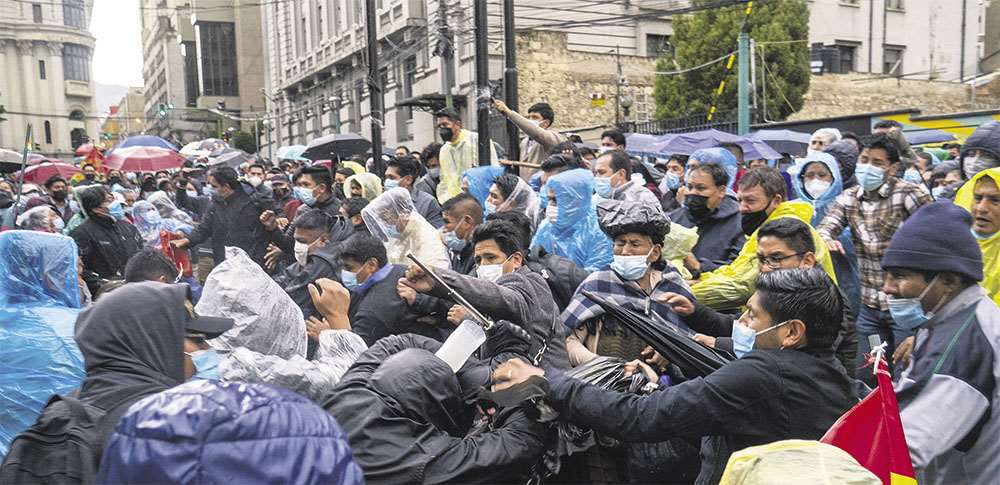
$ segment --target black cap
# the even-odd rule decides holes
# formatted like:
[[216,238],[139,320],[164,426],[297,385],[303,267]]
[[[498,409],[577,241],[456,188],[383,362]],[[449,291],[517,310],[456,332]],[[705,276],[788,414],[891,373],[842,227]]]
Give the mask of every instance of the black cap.
[[217,337],[234,326],[235,322],[232,318],[204,316],[198,314],[189,300],[185,302],[185,306],[188,311],[188,318],[185,324],[185,328],[186,332],[204,335],[205,339],[211,339]]

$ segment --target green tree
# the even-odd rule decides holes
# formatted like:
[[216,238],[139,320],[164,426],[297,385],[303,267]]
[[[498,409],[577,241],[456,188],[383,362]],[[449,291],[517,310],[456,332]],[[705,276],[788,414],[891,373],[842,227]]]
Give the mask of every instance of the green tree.
[[251,154],[256,153],[257,149],[253,134],[243,131],[237,131],[232,134],[230,142],[230,146]]
[[[802,107],[803,97],[809,86],[810,76],[808,36],[809,11],[805,0],[754,1],[752,14],[748,17],[749,36],[758,44],[756,64],[758,107],[757,120],[763,113],[763,77],[766,72],[766,120],[782,120]],[[735,6],[703,10],[690,15],[673,17],[674,34],[671,38],[674,50],[664,54],[657,62],[657,71],[670,71],[696,66],[736,50],[739,31],[745,17],[745,4]],[[737,88],[738,62],[727,72],[725,60],[707,67],[676,75],[657,75],[655,81],[656,118],[661,119],[708,112],[721,79],[725,79],[726,85],[717,102],[717,111],[735,110],[737,106]],[[704,4],[709,0],[694,0],[695,4]]]

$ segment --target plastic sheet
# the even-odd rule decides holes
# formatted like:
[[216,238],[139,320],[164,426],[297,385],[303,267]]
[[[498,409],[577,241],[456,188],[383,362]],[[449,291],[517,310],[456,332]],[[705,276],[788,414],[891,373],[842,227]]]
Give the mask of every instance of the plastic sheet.
[[684,261],[687,255],[692,252],[693,248],[698,243],[699,235],[696,227],[688,228],[672,222],[670,224],[670,231],[664,236],[664,240],[662,254],[662,258],[679,271],[685,280],[689,279],[693,276],[685,266]]
[[[735,191],[736,175],[738,171],[738,161],[730,151],[724,148],[707,148],[697,150],[690,155],[689,161],[694,160],[701,163],[714,163],[724,168],[729,177],[727,188]],[[687,180],[691,169],[690,164],[685,173],[685,180]]]
[[412,254],[425,264],[438,268],[450,268],[450,261],[447,250],[437,230],[420,215],[414,208],[410,194],[405,188],[395,188],[382,194],[363,209],[361,215],[370,233],[385,243],[389,264],[410,264],[406,254]]
[[217,350],[231,350],[240,346],[265,355],[272,355],[287,359],[306,356],[307,340],[305,324],[301,310],[282,288],[276,283],[241,249],[234,247],[226,247],[226,259],[214,268],[207,278],[201,298],[194,309],[200,314],[227,317],[235,320],[235,326],[220,336],[207,342]]
[[174,219],[181,223],[190,225],[194,223],[192,218],[188,213],[178,208],[171,198],[164,191],[156,191],[149,195],[146,200],[154,205],[160,213],[163,218],[169,218]]
[[318,403],[328,396],[352,364],[368,348],[361,337],[349,331],[328,330],[321,333],[315,359],[311,361],[297,355],[289,359],[261,354],[245,348],[236,348],[220,362],[220,378],[227,381],[237,381],[260,382],[287,388],[305,396]]
[[501,166],[486,166],[482,167],[476,167],[465,171],[462,175],[462,188],[464,189],[478,201],[481,206],[485,206],[485,202],[489,194],[489,190],[495,179],[505,173],[505,168]]
[[54,234],[29,231],[7,231],[0,234],[0,344],[5,356],[0,362],[0,456],[5,455],[13,438],[34,422],[51,395],[66,393],[79,386],[85,374],[82,357],[73,338],[75,321],[80,309],[80,296],[76,270],[77,246],[71,238]]
[[760,485],[781,483],[790,485],[837,484],[864,485],[878,485],[882,483],[878,477],[862,466],[846,452],[837,447],[816,441],[798,440],[786,440],[747,448],[732,454],[720,481],[720,485]]
[[16,222],[17,227],[21,229],[45,232],[53,232],[54,227],[50,222],[50,218],[54,211],[47,205],[41,205],[32,208],[18,215]]
[[538,196],[524,180],[519,178],[517,186],[515,188],[502,204],[498,207],[497,212],[510,211],[523,213],[532,221],[537,220],[540,208],[540,202]]
[[[602,269],[612,262],[612,242],[601,230],[591,201],[593,194],[593,176],[590,171],[582,169],[574,169],[549,178],[544,189],[551,191],[555,194],[557,209],[556,222],[546,220],[541,223],[530,246],[542,246],[547,252],[568,258],[585,270],[592,272]],[[543,192],[542,198],[549,195]]]
[[622,201],[605,199],[597,203],[596,212],[601,229],[607,234],[619,234],[629,232],[634,228],[640,228],[666,235],[671,228],[669,219],[658,206],[651,206],[635,201]]
[[160,232],[165,230],[172,233],[179,231],[189,234],[193,231],[193,227],[189,224],[173,218],[162,216],[159,210],[151,202],[139,200],[134,203],[132,213],[135,227],[137,228],[144,241],[145,248],[155,248],[159,247],[161,241]]

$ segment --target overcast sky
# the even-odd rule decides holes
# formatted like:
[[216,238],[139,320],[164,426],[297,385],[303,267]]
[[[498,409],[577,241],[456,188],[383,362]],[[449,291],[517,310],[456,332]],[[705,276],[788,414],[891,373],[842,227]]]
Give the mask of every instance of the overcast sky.
[[94,80],[99,83],[132,86],[142,86],[142,56],[141,33],[138,0],[95,0],[90,27],[90,31],[97,38],[93,61]]

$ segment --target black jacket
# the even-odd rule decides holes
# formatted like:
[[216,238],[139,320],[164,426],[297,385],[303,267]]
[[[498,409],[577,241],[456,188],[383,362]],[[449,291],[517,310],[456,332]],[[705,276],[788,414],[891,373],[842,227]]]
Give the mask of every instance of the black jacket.
[[308,255],[305,267],[297,263],[289,264],[277,274],[273,278],[286,292],[299,307],[306,318],[317,314],[308,290],[308,285],[321,278],[325,278],[340,282],[340,271],[342,267],[339,256],[340,245],[332,243],[328,244]]
[[225,246],[241,247],[255,262],[262,263],[268,242],[264,235],[264,229],[259,220],[260,214],[272,207],[271,191],[262,184],[256,189],[246,183],[241,183],[242,190],[237,190],[227,198],[213,196],[208,211],[189,237],[190,245],[193,246],[211,238],[212,242],[213,259],[217,265],[225,259]]
[[442,216],[441,206],[435,197],[429,195],[425,192],[420,190],[411,190],[411,196],[414,207],[421,216],[436,229],[440,229],[445,224]]
[[109,217],[93,214],[69,234],[77,244],[86,272],[85,279],[93,295],[100,286],[99,279],[123,279],[125,265],[129,258],[142,249],[144,242],[137,229],[127,221],[117,221]]
[[813,354],[797,350],[757,350],[703,378],[697,378],[646,396],[640,396],[604,390],[560,374],[549,377],[550,385],[549,401],[564,419],[624,441],[661,441],[675,437],[702,438],[702,467],[696,484],[717,484],[731,454],[740,449],[787,439],[817,440],[854,402],[851,382],[831,353]]
[[424,192],[430,195],[436,199],[437,198],[436,191],[437,186],[439,183],[439,179],[432,178],[429,174],[424,174],[414,185],[414,189],[420,191]]
[[701,264],[700,271],[705,272],[712,271],[733,261],[742,249],[746,239],[741,226],[741,217],[738,203],[732,197],[726,196],[715,212],[711,214],[704,221],[695,221],[690,214],[687,207],[680,207],[668,215],[671,221],[688,228],[697,227],[699,235],[699,239],[692,251]]
[[[330,242],[334,243],[343,241],[353,234],[354,229],[349,220],[340,215],[340,202],[335,196],[330,198],[313,206],[301,205],[298,210],[295,218],[309,210],[318,210],[324,213],[334,221],[328,238]],[[277,228],[270,232],[264,231],[269,243],[274,243],[286,256],[291,257],[294,252],[294,234],[295,224],[293,220],[283,232]]]
[[451,262],[451,270],[461,274],[475,276],[475,268],[476,266],[474,254],[474,244],[467,242],[467,243],[460,253],[449,250],[449,254]]
[[464,403],[463,397],[480,386],[480,377],[488,375],[491,367],[471,361],[456,374],[442,361],[432,356],[441,344],[413,334],[386,337],[361,355],[323,405],[336,419],[348,436],[355,459],[362,466],[368,484],[438,483],[524,483],[544,447],[545,426],[528,417],[521,408],[503,409],[493,417],[488,428],[469,432],[476,408]]
[[351,299],[348,311],[348,315],[352,328],[369,346],[386,336],[408,333],[413,333],[440,340],[445,339],[450,329],[416,321],[418,315],[411,310],[407,302],[399,297],[396,287],[398,280],[405,276],[406,267],[399,265],[389,265],[389,271],[381,280],[362,290],[355,289],[351,293]]

